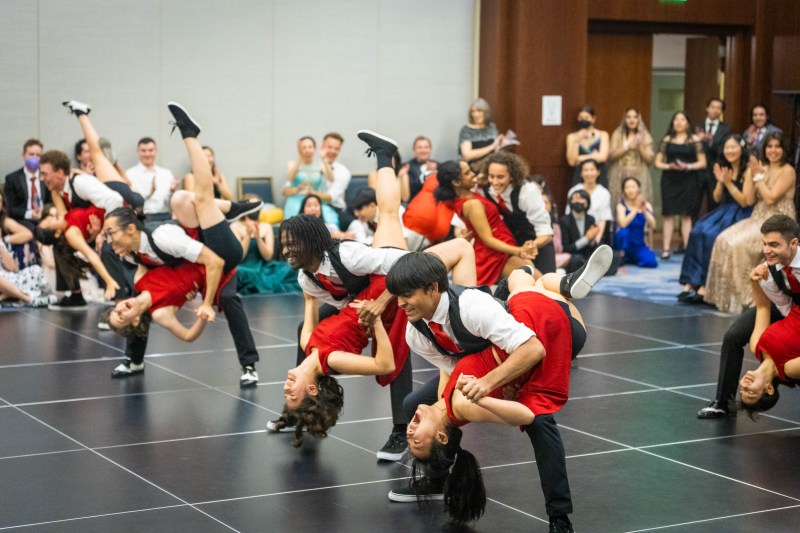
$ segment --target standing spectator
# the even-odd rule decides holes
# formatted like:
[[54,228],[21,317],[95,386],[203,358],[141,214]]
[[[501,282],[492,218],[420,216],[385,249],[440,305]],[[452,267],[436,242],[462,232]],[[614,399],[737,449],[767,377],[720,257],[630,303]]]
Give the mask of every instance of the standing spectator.
[[496,125],[491,119],[491,110],[487,101],[482,98],[478,98],[470,105],[467,124],[460,129],[459,136],[459,152],[463,159],[475,168],[474,164],[478,163],[484,158],[500,149],[503,141],[503,135],[499,134]]
[[635,177],[641,185],[641,192],[645,198],[652,198],[652,185],[649,165],[654,160],[653,140],[642,119],[639,111],[635,108],[629,108],[625,113],[619,126],[613,133],[611,137],[608,164],[609,191],[611,195],[611,205],[615,206],[620,202],[623,177]]
[[284,220],[302,212],[302,204],[306,196],[313,195],[323,203],[322,210],[322,217],[326,223],[338,226],[339,221],[337,212],[325,201],[331,198],[330,194],[322,191],[324,182],[330,183],[334,181],[333,169],[325,158],[317,163],[314,159],[317,144],[311,136],[304,136],[297,141],[297,150],[298,156],[296,160],[290,160],[287,164],[287,181],[283,188],[283,194],[286,199],[284,206]]
[[537,269],[543,273],[556,272],[555,251],[552,243],[553,233],[551,220],[545,206],[541,191],[537,185],[526,180],[528,173],[528,166],[522,158],[514,154],[506,152],[497,152],[486,159],[486,170],[489,184],[482,189],[484,196],[491,202],[496,205],[501,216],[514,237],[518,246],[532,240],[538,251],[534,263]]
[[665,136],[662,140],[655,161],[655,166],[663,171],[661,182],[663,226],[663,246],[662,259],[669,259],[671,255],[671,244],[674,228],[673,216],[679,215],[681,219],[682,251],[687,245],[692,226],[692,218],[696,216],[699,206],[700,192],[698,172],[706,167],[706,160],[699,137],[692,133],[694,129],[690,120],[684,112],[678,111],[673,116]]
[[[610,241],[606,234],[610,229],[613,218],[610,202],[610,192],[602,185],[598,183],[598,178],[600,173],[599,164],[595,161],[591,159],[587,159],[580,164],[580,171],[582,182],[572,187],[568,192],[567,197],[572,198],[574,192],[578,190],[584,190],[589,193],[591,200],[591,204],[588,208],[588,214],[593,216],[599,230],[594,239],[596,245]],[[572,206],[567,206],[566,211],[568,215]]]
[[137,143],[138,164],[126,170],[125,174],[131,183],[133,189],[144,197],[145,201],[143,211],[148,220],[155,221],[170,220],[170,197],[180,183],[170,170],[156,165],[157,149],[155,140],[149,137],[143,137]]
[[760,157],[764,140],[767,134],[775,132],[782,133],[782,130],[771,123],[771,117],[769,112],[765,105],[757,104],[751,108],[751,123],[742,135],[747,145],[748,154],[756,157]]
[[683,285],[683,290],[678,296],[678,301],[690,303],[702,303],[705,293],[705,284],[714,243],[721,232],[732,225],[749,217],[753,210],[752,205],[755,201],[755,193],[752,175],[743,159],[744,151],[744,140],[738,135],[731,135],[724,141],[722,156],[713,168],[716,181],[716,185],[713,191],[713,200],[719,205],[695,224],[691,232],[683,261],[679,280]]
[[615,236],[615,248],[624,253],[624,262],[634,264],[642,268],[656,268],[658,264],[655,254],[648,247],[645,242],[645,227],[655,227],[656,223],[652,206],[641,192],[641,188],[637,178],[633,177],[625,177],[621,185],[623,196],[616,208],[617,223],[618,229]]
[[568,196],[569,211],[559,221],[564,252],[571,255],[565,268],[568,273],[572,273],[584,265],[597,247],[597,238],[600,233],[600,229],[597,225],[593,216],[587,212],[591,207],[591,197],[588,192],[582,189],[577,189]]
[[747,274],[763,259],[760,227],[763,222],[773,215],[780,214],[795,217],[794,199],[796,183],[796,173],[789,161],[788,152],[783,135],[777,131],[766,135],[763,144],[764,148],[761,161],[751,158],[749,170],[753,175],[756,202],[751,216],[729,227],[718,236],[713,248],[707,277],[705,301],[726,312],[737,314],[745,307],[753,306],[752,288]]
[[707,195],[707,204],[709,212],[718,205],[714,192],[718,183],[714,174],[714,165],[720,160],[723,150],[723,144],[732,132],[729,126],[721,121],[721,116],[725,109],[724,101],[716,97],[709,100],[706,109],[707,114],[703,128],[698,126],[696,133],[703,143],[707,166],[705,174],[700,184],[701,188],[701,199]]
[[337,161],[344,139],[339,133],[333,132],[329,132],[323,138],[320,153],[321,158],[329,164],[333,173],[333,180],[327,184],[327,193],[322,195],[323,200],[327,201],[334,210],[338,213],[339,219],[339,228],[343,230],[347,228],[349,224],[354,218],[352,214],[348,211],[345,199],[345,194],[351,180],[351,172],[341,163]]
[[20,222],[32,230],[35,225],[41,218],[43,204],[51,202],[51,196],[40,177],[39,168],[40,158],[42,154],[43,146],[38,139],[29,139],[24,144],[22,153],[24,166],[9,174],[5,178],[4,192],[5,198],[5,207],[10,217]]
[[568,164],[574,168],[573,175],[573,185],[579,184],[581,180],[581,163],[590,159],[594,160],[597,164],[599,172],[598,182],[605,187],[609,186],[605,166],[609,153],[609,136],[607,132],[595,128],[596,115],[594,110],[590,105],[585,105],[580,109],[577,119],[579,126],[579,130],[568,135],[566,141],[566,159]]
[[412,149],[414,157],[403,165],[400,170],[398,177],[401,181],[401,199],[405,202],[410,202],[419,192],[422,188],[426,178],[429,173],[435,171],[437,167],[437,162],[431,159],[431,154],[432,148],[430,139],[424,136],[419,136],[413,141]]
[[[210,164],[213,178],[213,190],[215,198],[227,200],[233,200],[233,193],[230,188],[227,178],[219,169],[216,165],[215,160],[215,153],[211,147],[203,145],[202,149]],[[184,182],[183,186],[184,190],[191,191],[195,191],[195,179],[192,172],[188,172],[184,178]]]

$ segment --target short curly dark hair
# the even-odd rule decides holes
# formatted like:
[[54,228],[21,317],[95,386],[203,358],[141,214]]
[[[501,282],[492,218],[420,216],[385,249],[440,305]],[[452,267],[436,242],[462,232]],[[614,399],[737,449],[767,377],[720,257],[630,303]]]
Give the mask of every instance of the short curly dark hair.
[[511,179],[512,185],[516,188],[522,187],[525,183],[529,174],[529,167],[526,161],[518,155],[505,151],[498,151],[489,156],[483,164],[484,174],[488,175],[488,170],[491,163],[505,165],[508,169]]
[[150,325],[152,321],[152,316],[149,311],[143,312],[140,316],[139,323],[135,326],[131,324],[120,327],[115,327],[109,319],[114,308],[110,307],[103,311],[100,316],[100,321],[108,324],[111,330],[126,338],[131,337],[137,337],[144,338],[148,336]]
[[306,395],[296,410],[291,410],[286,405],[278,422],[283,424],[284,427],[295,425],[295,440],[292,445],[298,449],[303,441],[303,430],[318,438],[325,438],[329,429],[335,425],[343,409],[343,388],[335,378],[327,375],[323,375],[318,378],[317,386],[318,392],[317,396]]

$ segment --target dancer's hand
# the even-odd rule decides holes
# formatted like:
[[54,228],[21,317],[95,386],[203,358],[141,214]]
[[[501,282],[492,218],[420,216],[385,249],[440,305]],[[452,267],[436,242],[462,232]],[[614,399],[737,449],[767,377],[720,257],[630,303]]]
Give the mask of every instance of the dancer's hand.
[[766,263],[762,263],[757,266],[751,271],[750,276],[751,281],[757,282],[763,280],[765,281],[769,279],[769,272],[768,267]]
[[211,306],[204,303],[197,309],[196,314],[199,318],[204,320],[208,322],[213,322],[215,319],[215,312]]
[[469,400],[474,403],[487,395],[491,392],[491,388],[488,382],[483,378],[478,378],[470,377],[473,378],[465,382],[461,388],[462,394]]
[[385,309],[387,304],[378,300],[355,300],[349,304],[352,308],[356,309],[359,319],[362,324],[371,324],[381,317],[381,315]]
[[113,300],[113,299],[120,287],[115,281],[111,280],[111,283],[106,282],[106,287],[104,290],[104,298],[107,300]]
[[523,259],[534,260],[538,254],[538,248],[536,244],[533,240],[527,240],[521,247],[519,256]]

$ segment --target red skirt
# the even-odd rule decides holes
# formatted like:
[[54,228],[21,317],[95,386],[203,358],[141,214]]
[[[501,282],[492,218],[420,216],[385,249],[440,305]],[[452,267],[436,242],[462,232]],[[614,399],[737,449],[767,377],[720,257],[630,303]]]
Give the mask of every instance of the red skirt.
[[763,361],[763,353],[767,354],[776,365],[781,381],[790,382],[797,382],[793,379],[785,377],[784,367],[787,362],[800,357],[800,306],[793,306],[788,316],[770,325],[761,336],[756,347],[756,356]]
[[102,227],[104,220],[105,210],[92,205],[92,206],[85,208],[77,208],[69,210],[65,216],[65,220],[67,228],[72,227],[77,227],[81,232],[84,238],[88,241],[89,235],[87,228],[89,224],[89,217],[93,215],[99,218],[100,226]]

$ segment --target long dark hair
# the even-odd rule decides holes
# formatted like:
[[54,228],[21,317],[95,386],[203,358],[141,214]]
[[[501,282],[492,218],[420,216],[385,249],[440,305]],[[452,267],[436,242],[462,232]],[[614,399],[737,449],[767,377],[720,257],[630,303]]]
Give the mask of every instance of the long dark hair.
[[457,196],[453,182],[461,179],[460,161],[449,160],[438,166],[437,175],[438,185],[434,192],[434,197],[437,202],[442,202],[454,200]]
[[336,379],[327,375],[323,375],[318,378],[317,386],[318,392],[317,396],[306,395],[297,409],[291,410],[285,404],[282,414],[275,423],[278,429],[295,426],[295,439],[292,446],[299,448],[303,441],[303,433],[304,429],[313,436],[319,438],[327,437],[327,431],[336,424],[343,408],[343,389]]
[[[316,199],[320,206],[320,213],[319,218],[323,218],[322,210],[323,202],[321,198],[317,195],[313,194],[307,194],[303,199],[300,206],[299,213],[304,215],[305,208],[307,204],[310,199]],[[307,215],[310,216],[312,215]]]
[[733,163],[728,160],[724,154],[724,147],[730,140],[734,140],[742,149],[742,152],[740,158],[736,177],[733,179],[737,183],[741,183],[743,179],[744,173],[747,167],[746,155],[745,146],[746,148],[746,143],[741,135],[735,134],[731,134],[723,141],[722,146],[723,150],[719,154],[717,163],[722,167],[727,168],[733,168]]
[[782,152],[781,165],[786,164],[789,160],[790,157],[785,136],[779,131],[774,131],[765,135],[762,141],[759,155],[761,162],[768,163],[768,160],[766,156],[766,148],[770,141],[777,140],[781,146]]
[[[444,503],[451,520],[460,524],[479,519],[484,512],[486,503],[486,495],[480,468],[474,455],[461,447],[462,432],[459,428],[447,425],[444,430],[447,436],[447,443],[443,444],[434,438],[428,458],[415,458],[412,467],[412,484],[419,489],[430,477],[424,475],[433,468],[439,471],[451,469],[444,487]],[[418,490],[417,494],[426,494],[426,490]],[[424,501],[424,497],[418,496],[418,501]]]
[[676,134],[674,127],[674,121],[676,117],[680,114],[686,118],[687,124],[686,134],[688,143],[690,141],[694,131],[694,126],[692,121],[688,115],[685,111],[676,111],[671,118],[669,124],[667,132],[666,137],[668,141],[673,139]]

